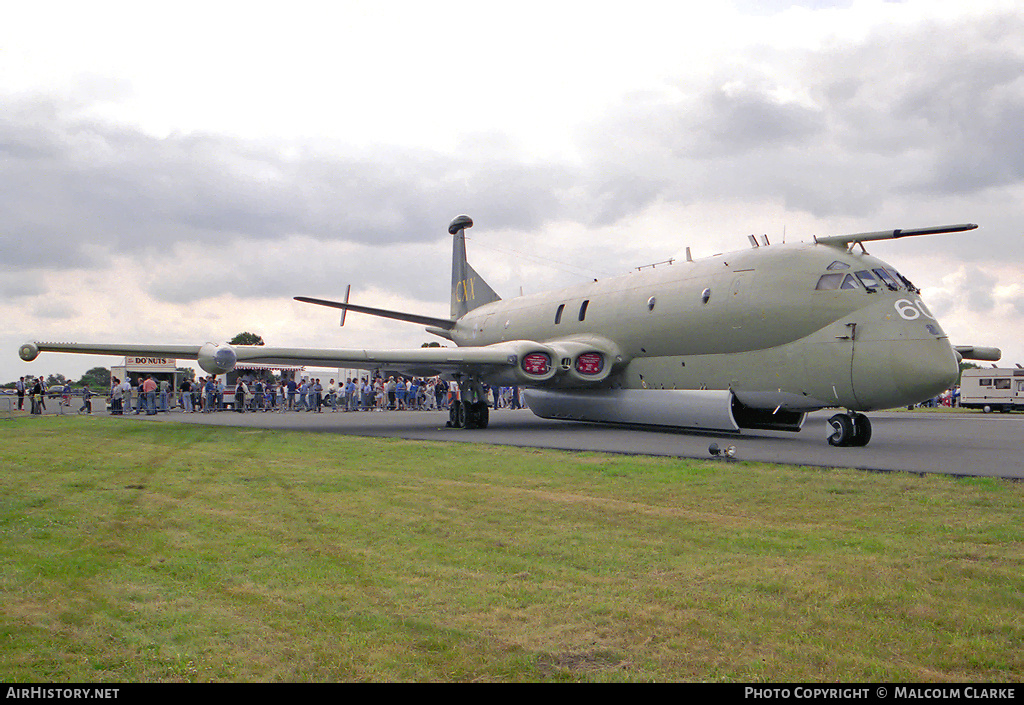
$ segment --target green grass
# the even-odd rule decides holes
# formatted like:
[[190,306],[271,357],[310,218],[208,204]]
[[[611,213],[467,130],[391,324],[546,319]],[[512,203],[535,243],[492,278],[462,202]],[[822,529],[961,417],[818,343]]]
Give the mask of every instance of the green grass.
[[561,452],[86,418],[7,420],[0,455],[0,673],[5,681],[693,681],[1019,681],[1024,675],[1024,486],[1009,482]]

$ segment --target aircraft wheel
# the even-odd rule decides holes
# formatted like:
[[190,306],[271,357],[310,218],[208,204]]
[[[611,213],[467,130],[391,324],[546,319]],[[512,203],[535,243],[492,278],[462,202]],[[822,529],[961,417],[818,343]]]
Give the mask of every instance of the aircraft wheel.
[[466,423],[466,414],[464,406],[461,401],[456,400],[452,402],[449,411],[449,419],[448,426],[455,428],[464,428]]
[[828,437],[828,441],[830,445],[838,447],[850,446],[854,433],[854,428],[853,423],[848,415],[844,414],[836,414],[829,419],[829,424],[832,430]]
[[489,409],[486,402],[479,402],[478,406],[477,423],[477,428],[483,429],[487,428],[489,421]]
[[470,429],[479,428],[479,403],[463,403],[464,415],[464,428]]
[[872,433],[872,428],[869,418],[863,414],[858,413],[854,415],[853,421],[854,435],[851,441],[850,445],[861,447],[865,446],[869,443]]

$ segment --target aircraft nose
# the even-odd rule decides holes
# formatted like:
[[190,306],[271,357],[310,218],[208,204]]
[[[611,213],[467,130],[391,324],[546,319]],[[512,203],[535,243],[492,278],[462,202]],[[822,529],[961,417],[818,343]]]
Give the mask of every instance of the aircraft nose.
[[891,351],[891,361],[894,383],[907,400],[907,404],[919,402],[934,397],[954,385],[959,377],[959,364],[955,353],[946,339],[933,339],[929,340],[907,340],[895,342]]

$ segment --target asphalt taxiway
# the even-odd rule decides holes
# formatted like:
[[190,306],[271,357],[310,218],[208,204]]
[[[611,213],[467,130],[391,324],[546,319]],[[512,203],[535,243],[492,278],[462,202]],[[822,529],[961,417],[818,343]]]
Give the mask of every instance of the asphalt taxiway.
[[1024,479],[1024,415],[959,412],[897,411],[870,413],[873,429],[872,442],[865,448],[836,448],[827,444],[828,419],[835,411],[811,413],[799,433],[752,431],[737,435],[625,427],[539,419],[528,411],[492,410],[488,429],[463,430],[446,427],[447,413],[438,411],[238,413],[191,414],[175,413],[125,418],[230,426],[335,433],[348,435],[462,443],[478,443],[569,450],[696,458],[709,458],[709,444],[736,446],[736,460],[897,472],[928,473]]

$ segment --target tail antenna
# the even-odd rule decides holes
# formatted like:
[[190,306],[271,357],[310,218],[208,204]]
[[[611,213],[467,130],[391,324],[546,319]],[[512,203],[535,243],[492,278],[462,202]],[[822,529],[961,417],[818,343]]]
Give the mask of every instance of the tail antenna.
[[459,215],[451,221],[448,231],[452,235],[457,234],[459,230],[473,227],[473,220],[467,215]]

